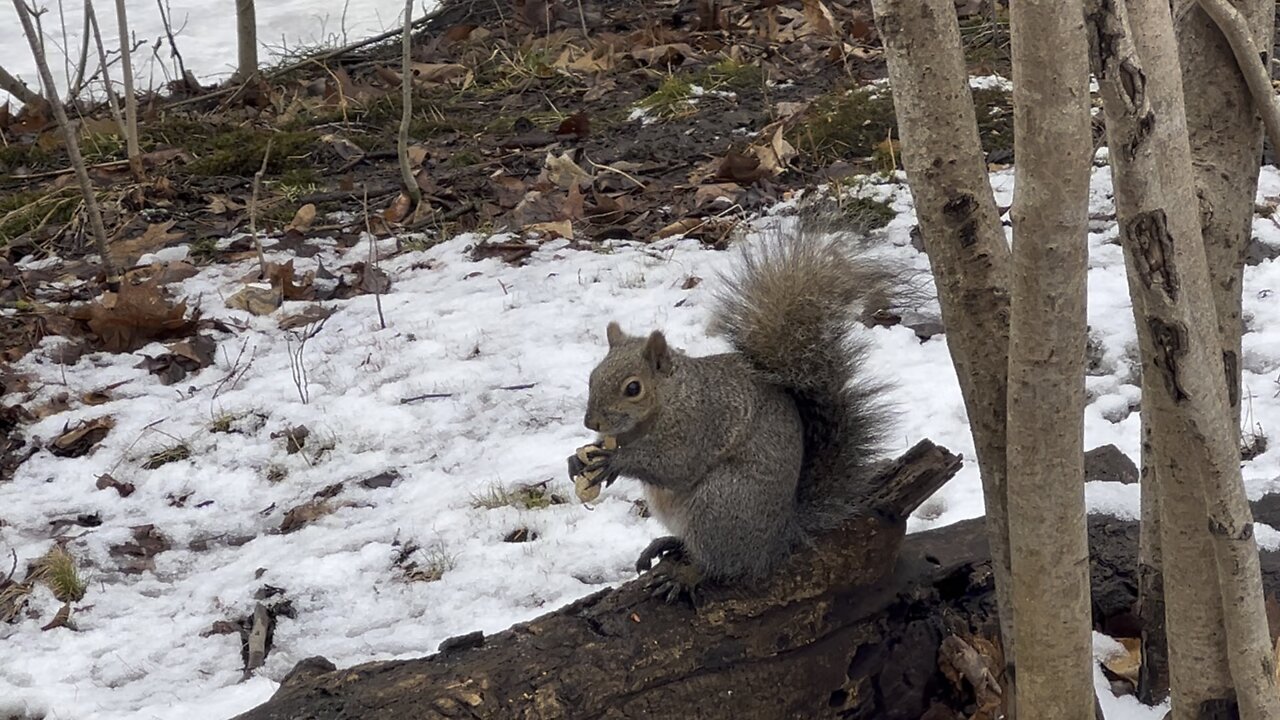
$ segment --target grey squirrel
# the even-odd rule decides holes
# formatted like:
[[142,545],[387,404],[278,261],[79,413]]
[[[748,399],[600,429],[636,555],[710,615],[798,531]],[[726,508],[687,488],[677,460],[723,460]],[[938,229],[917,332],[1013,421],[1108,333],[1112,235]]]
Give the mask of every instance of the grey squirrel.
[[621,475],[639,480],[645,488],[650,509],[672,534],[653,541],[636,562],[637,572],[649,571],[655,559],[664,559],[651,574],[649,588],[669,603],[686,596],[692,601],[703,582],[752,583],[763,579],[805,541],[855,514],[888,423],[881,385],[862,368],[867,345],[850,338],[857,302],[883,290],[885,273],[856,254],[857,240],[838,233],[821,233],[803,228],[775,234],[761,246],[744,251],[735,267],[723,278],[710,329],[726,334],[733,351],[695,358],[669,345],[662,331],[631,337],[614,321],[607,328],[608,353],[591,373],[584,425],[603,439],[569,459],[570,476],[588,474],[590,486],[609,485]]

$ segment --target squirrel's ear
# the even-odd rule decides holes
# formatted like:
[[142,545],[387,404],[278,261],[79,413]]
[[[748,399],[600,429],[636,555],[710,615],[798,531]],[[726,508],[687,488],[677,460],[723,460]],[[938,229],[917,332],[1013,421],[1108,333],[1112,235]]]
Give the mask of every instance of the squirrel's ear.
[[609,346],[612,347],[619,345],[625,339],[625,335],[616,321],[608,322],[606,331],[606,335]]
[[655,330],[650,335],[646,342],[643,352],[643,356],[653,371],[664,375],[670,369],[670,352],[664,335],[659,331]]

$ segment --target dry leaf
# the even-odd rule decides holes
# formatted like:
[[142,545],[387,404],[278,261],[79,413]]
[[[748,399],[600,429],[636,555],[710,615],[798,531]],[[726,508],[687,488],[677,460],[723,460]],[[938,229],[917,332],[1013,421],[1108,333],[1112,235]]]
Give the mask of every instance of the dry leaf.
[[59,457],[79,457],[85,455],[104,439],[114,426],[114,419],[109,416],[103,416],[90,420],[82,421],[73,428],[64,428],[64,432],[47,445],[50,453]]
[[187,335],[194,330],[195,320],[186,318],[186,301],[171,302],[159,286],[161,275],[141,284],[122,283],[118,293],[105,292],[86,310],[89,328],[102,341],[104,349],[110,352],[128,352],[138,349],[153,339]]
[[265,288],[253,285],[247,285],[226,300],[226,307],[243,310],[255,315],[267,315],[275,311],[280,305],[282,301],[281,292],[275,288]]
[[308,203],[299,208],[296,212],[291,222],[285,227],[285,231],[294,230],[301,233],[305,233],[310,227],[314,221],[316,216],[316,205]]
[[573,235],[572,223],[568,220],[561,220],[534,224],[525,228],[527,231],[539,233],[553,237],[572,239]]
[[1123,646],[1124,650],[1104,659],[1102,664],[1106,669],[1137,687],[1139,673],[1141,665],[1141,640],[1137,638],[1119,638],[1118,642]]
[[829,37],[836,37],[838,28],[836,21],[829,8],[819,0],[803,0],[803,5],[805,18],[811,29],[818,35]]
[[444,84],[449,84],[462,89],[468,88],[474,81],[474,74],[463,65],[448,63],[411,63],[410,68],[413,75],[414,84],[421,87],[429,87]]
[[278,324],[280,329],[285,330],[294,329],[322,321],[333,314],[334,310],[318,305],[309,305],[300,312],[283,317]]
[[283,264],[273,263],[268,263],[266,269],[267,278],[270,282],[273,289],[280,293],[283,300],[293,301],[314,299],[315,295],[313,284],[315,275],[313,271],[308,271],[300,279],[295,276],[292,258]]
[[176,242],[186,237],[186,232],[169,232],[176,223],[176,219],[160,223],[151,223],[142,235],[133,238],[112,243],[109,252],[114,263],[122,267],[132,267],[142,255],[153,252]]
[[544,162],[544,167],[539,179],[549,181],[563,190],[567,190],[575,185],[585,188],[590,186],[593,180],[592,176],[577,165],[571,157],[571,153],[567,152],[558,156],[548,153]]

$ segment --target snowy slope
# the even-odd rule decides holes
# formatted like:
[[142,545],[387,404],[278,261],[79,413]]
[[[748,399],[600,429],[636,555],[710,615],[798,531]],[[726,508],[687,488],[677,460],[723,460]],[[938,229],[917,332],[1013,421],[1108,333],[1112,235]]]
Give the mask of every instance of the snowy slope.
[[[340,45],[366,38],[398,25],[404,13],[404,0],[274,0],[256,3],[260,62],[267,64],[282,50],[295,51],[301,46]],[[194,0],[164,0],[185,66],[206,84],[228,77],[234,68],[236,40],[235,3]],[[152,0],[126,0],[126,11],[134,38],[147,43],[134,52],[135,73],[139,89],[158,88],[176,75],[157,3]],[[42,0],[34,5],[49,10],[42,20],[50,66],[58,87],[65,92],[70,71],[65,50],[69,46],[72,65],[78,57],[83,36],[83,0]],[[0,3],[0,65],[35,88],[40,86],[38,74],[13,4]],[[114,1],[100,0],[93,3],[104,43],[119,51],[119,36]],[[414,15],[419,16],[436,8],[436,0],[417,1]],[[118,83],[121,75],[117,65],[111,74]],[[0,91],[0,104],[9,96]]]
[[[290,371],[291,338],[275,322],[301,303],[261,319],[224,306],[252,264],[211,267],[180,285],[179,293],[212,315],[248,325],[236,336],[220,336],[216,364],[173,386],[162,386],[129,355],[95,354],[64,370],[33,352],[18,365],[37,379],[39,402],[69,392],[73,408],[37,423],[32,432],[48,440],[77,419],[111,415],[118,423],[95,453],[75,460],[39,453],[0,491],[0,551],[28,561],[49,549],[52,519],[99,512],[100,528],[70,528],[72,552],[90,567],[89,592],[75,615],[80,632],[39,630],[58,605],[44,589],[31,600],[43,618],[0,627],[0,712],[46,713],[49,718],[225,718],[267,699],[277,682],[299,659],[320,654],[342,666],[369,660],[422,656],[452,635],[473,630],[496,631],[633,576],[630,564],[660,526],[634,514],[638,485],[624,479],[607,490],[593,509],[574,501],[536,510],[480,506],[476,499],[544,480],[558,494],[573,497],[564,458],[591,435],[580,425],[589,369],[603,352],[605,322],[616,318],[631,332],[661,325],[673,344],[701,354],[722,348],[701,334],[716,270],[730,256],[682,239],[591,253],[548,243],[522,267],[466,258],[473,237],[464,237],[383,261],[395,284],[382,300],[388,328],[380,329],[372,295],[329,304],[338,310],[304,350],[311,402],[302,403]],[[1102,374],[1089,378],[1086,445],[1112,443],[1138,457],[1134,337],[1114,222],[1099,219],[1091,239],[1090,323],[1103,349]],[[874,371],[892,381],[901,416],[892,452],[926,437],[972,458],[972,449],[956,379],[941,335],[923,343],[906,327],[872,329]],[[1280,294],[1280,265],[1270,261],[1246,272],[1245,306],[1251,317],[1245,368],[1254,419],[1267,431],[1280,426],[1273,379],[1280,367]],[[283,589],[297,616],[281,620],[264,670],[242,683],[237,635],[201,635],[217,621],[244,617],[267,585]],[[977,470],[971,463],[912,519],[912,531],[982,514]],[[869,180],[861,192],[888,200],[901,212],[883,233],[886,253],[921,270],[928,266],[908,241],[914,219],[905,184]],[[132,539],[131,527],[153,523],[173,547],[157,556],[154,572],[123,576],[108,548]],[[291,534],[277,533],[286,511],[339,481],[346,483],[336,511]],[[1137,486],[1090,486],[1090,506],[1125,515],[1137,514]],[[1244,468],[1252,497],[1275,487],[1279,454],[1271,450]],[[412,559],[445,571],[437,582],[409,582],[394,561],[408,542],[419,547]],[[191,448],[191,458],[145,470],[148,456],[180,442]],[[340,252],[332,245],[318,257],[329,269],[366,258],[367,247]],[[289,455],[279,434],[299,424],[311,430],[305,451]],[[1109,215],[1109,171],[1095,171],[1094,214]],[[1157,717],[1106,693],[1110,718]],[[129,498],[93,486],[104,471],[138,488]],[[120,382],[106,405],[83,406],[75,397]],[[369,489],[357,482],[390,469],[401,476],[393,487]],[[1280,173],[1266,167],[1259,199],[1280,195]],[[992,175],[1000,204],[1011,201],[1012,171]],[[1280,241],[1280,232],[1270,218],[1258,218],[1254,230],[1265,239]],[[502,541],[520,527],[538,534],[533,542]],[[1258,537],[1274,547],[1280,534],[1262,527]],[[451,395],[404,404],[401,399],[428,393]],[[315,267],[316,259],[297,259],[299,271]],[[690,275],[706,281],[682,290]]]

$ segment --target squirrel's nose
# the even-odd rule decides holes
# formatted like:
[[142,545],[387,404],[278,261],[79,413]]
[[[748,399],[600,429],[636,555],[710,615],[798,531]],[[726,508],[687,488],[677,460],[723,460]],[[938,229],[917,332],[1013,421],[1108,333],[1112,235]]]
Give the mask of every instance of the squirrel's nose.
[[591,412],[587,412],[584,418],[584,426],[594,431],[599,431],[599,424],[598,420]]

